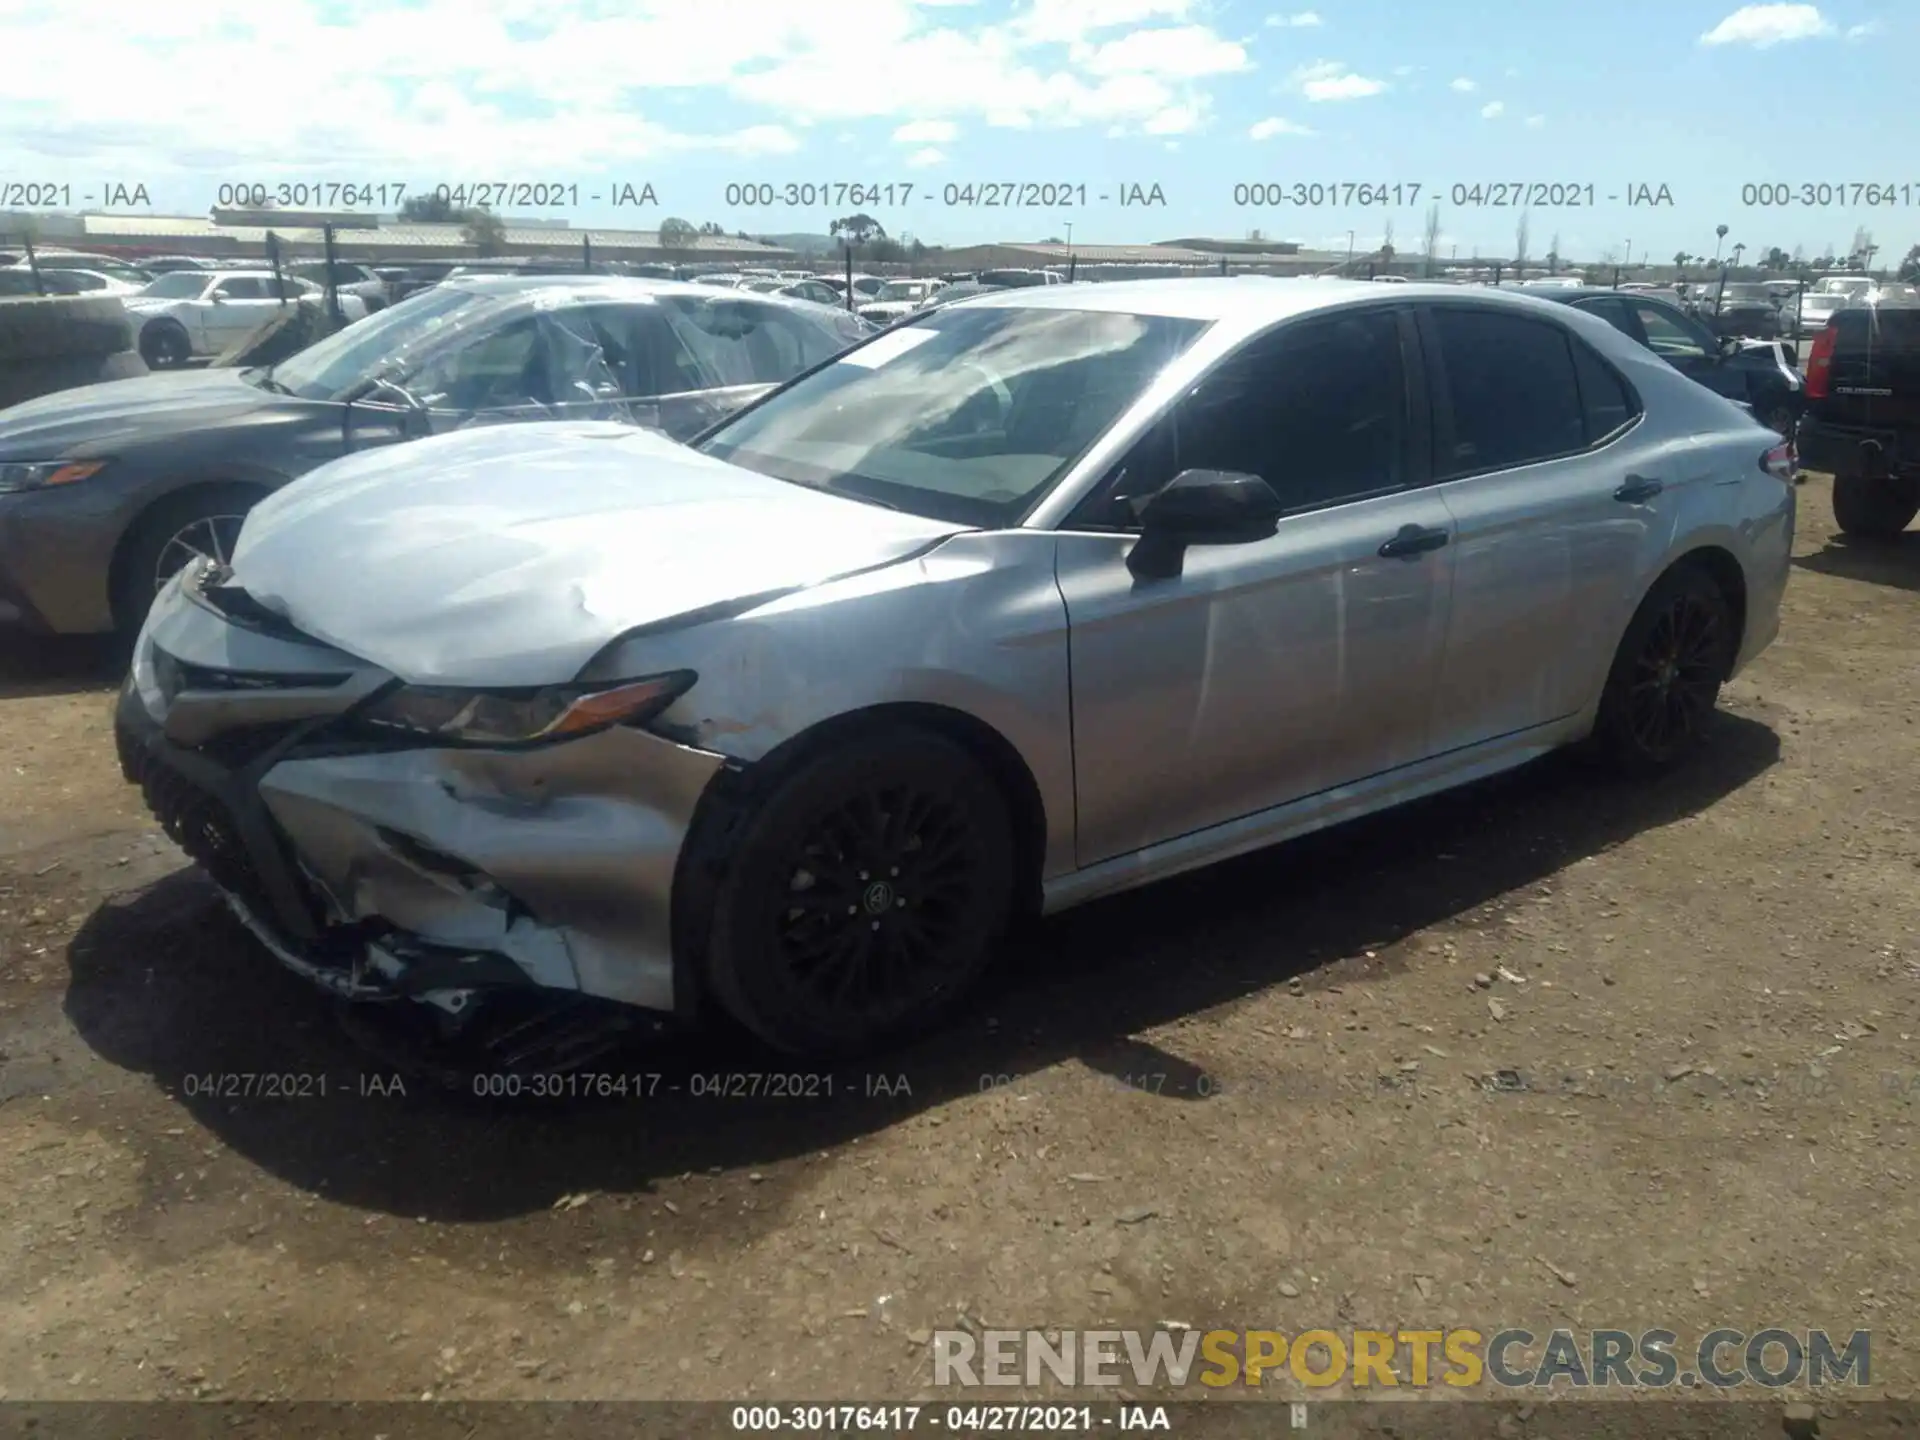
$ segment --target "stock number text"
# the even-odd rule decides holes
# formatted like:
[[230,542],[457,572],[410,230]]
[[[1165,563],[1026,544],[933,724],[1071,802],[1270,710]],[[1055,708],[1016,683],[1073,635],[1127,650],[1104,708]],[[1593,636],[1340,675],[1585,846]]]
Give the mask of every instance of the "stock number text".
[[257,208],[273,205],[293,208],[390,210],[399,208],[408,191],[407,185],[397,182],[294,181],[290,182],[242,182],[222,184],[216,190],[215,205],[220,208]]
[[1911,208],[1920,202],[1920,182],[1761,182],[1744,184],[1741,188],[1741,205],[1749,207],[1795,208]]

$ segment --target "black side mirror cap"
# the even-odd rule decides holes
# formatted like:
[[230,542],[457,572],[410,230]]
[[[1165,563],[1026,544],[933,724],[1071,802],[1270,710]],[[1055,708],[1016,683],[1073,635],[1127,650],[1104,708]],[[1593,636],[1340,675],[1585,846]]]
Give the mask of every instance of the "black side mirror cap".
[[1171,578],[1181,573],[1185,548],[1198,544],[1237,544],[1254,542],[1273,536],[1284,508],[1277,494],[1263,477],[1245,473],[1203,469],[1184,470],[1150,499],[1141,515],[1141,537],[1127,557],[1129,569],[1141,579]]

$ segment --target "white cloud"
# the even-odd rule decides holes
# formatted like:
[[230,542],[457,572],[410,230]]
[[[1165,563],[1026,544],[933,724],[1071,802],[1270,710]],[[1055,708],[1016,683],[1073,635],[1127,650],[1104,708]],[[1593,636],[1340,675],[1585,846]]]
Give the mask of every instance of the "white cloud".
[[918,120],[902,125],[893,132],[892,138],[896,143],[907,144],[933,145],[950,143],[958,138],[959,128],[953,122],[942,120]]
[[1324,24],[1322,17],[1315,11],[1304,11],[1291,14],[1277,14],[1269,16],[1266,22],[1268,26],[1284,28],[1318,28]]
[[1280,136],[1308,137],[1318,133],[1311,129],[1295,122],[1278,117],[1269,117],[1254,124],[1248,131],[1248,138],[1258,141]]
[[1714,27],[1698,37],[1702,45],[1744,44],[1759,48],[1832,34],[1834,29],[1816,5],[1795,3],[1767,3],[1745,5],[1729,14]]
[[1094,75],[1149,74],[1185,79],[1230,73],[1248,68],[1247,54],[1241,45],[1221,38],[1203,26],[1139,30],[1098,47],[1087,60],[1086,67]]
[[1159,136],[1186,134],[1198,128],[1202,120],[1201,108],[1195,104],[1170,107],[1147,119],[1141,127],[1145,134]]
[[[793,6],[786,0],[727,0],[725,10],[666,0],[424,0],[402,7],[375,0],[200,0],[142,8],[116,0],[0,1],[0,49],[7,73],[0,113],[0,173],[103,166],[151,183],[197,176],[364,178],[387,176],[404,156],[403,179],[417,186],[468,179],[478,156],[511,179],[569,157],[568,171],[631,173],[633,164],[692,154],[790,154],[813,123],[881,119],[897,127],[979,121],[997,128],[1173,125],[1176,113],[1199,125],[1210,108],[1204,78],[1248,68],[1244,48],[1194,20],[1199,0],[1033,0],[1008,20],[987,7],[948,0],[842,0],[831,6]],[[153,76],[167,76],[168,104],[151,105]],[[910,132],[901,145],[951,143]]]
[[1456,92],[1465,93],[1471,93],[1477,89],[1477,83],[1472,79],[1461,77],[1450,82],[1450,88]]
[[917,151],[907,159],[907,164],[914,168],[929,168],[942,164],[946,158],[945,153],[936,148],[928,147]]
[[1319,61],[1294,71],[1289,81],[1307,100],[1316,102],[1358,99],[1377,95],[1388,88],[1387,82],[1358,75],[1341,62]]
[[1882,27],[1879,21],[1875,20],[1861,23],[1850,26],[1845,33],[1845,38],[1850,41],[1862,39],[1881,33]]
[[1524,125],[1530,129],[1540,129],[1545,127],[1546,117],[1542,114],[1533,114],[1525,118]]
[[1483,119],[1495,119],[1504,114],[1505,107],[1503,102],[1493,101],[1483,106],[1479,112]]
[[1393,72],[1396,77],[1403,78],[1415,74],[1419,67],[1409,64],[1396,66]]

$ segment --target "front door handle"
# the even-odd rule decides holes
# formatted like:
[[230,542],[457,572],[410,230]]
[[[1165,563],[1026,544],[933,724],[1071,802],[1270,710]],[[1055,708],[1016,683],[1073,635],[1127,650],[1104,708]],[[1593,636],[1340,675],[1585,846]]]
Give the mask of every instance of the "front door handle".
[[1445,546],[1450,542],[1447,530],[1409,524],[1405,526],[1392,538],[1382,544],[1378,552],[1382,557],[1410,559]]
[[1636,475],[1629,475],[1624,483],[1614,493],[1614,499],[1626,503],[1641,503],[1651,499],[1660,494],[1664,488],[1663,481]]

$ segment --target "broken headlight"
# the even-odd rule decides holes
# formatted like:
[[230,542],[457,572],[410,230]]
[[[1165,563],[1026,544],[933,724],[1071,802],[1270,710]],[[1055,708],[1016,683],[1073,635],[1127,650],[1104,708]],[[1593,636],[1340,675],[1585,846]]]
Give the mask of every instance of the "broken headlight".
[[551,742],[621,725],[642,726],[684,694],[698,677],[691,671],[678,671],[612,685],[602,682],[517,690],[480,690],[463,688],[399,686],[375,698],[355,717],[362,725],[391,734],[397,732],[463,745],[511,745]]

